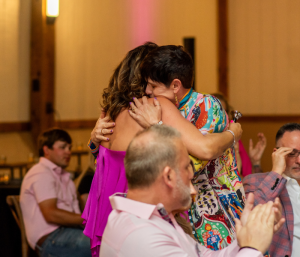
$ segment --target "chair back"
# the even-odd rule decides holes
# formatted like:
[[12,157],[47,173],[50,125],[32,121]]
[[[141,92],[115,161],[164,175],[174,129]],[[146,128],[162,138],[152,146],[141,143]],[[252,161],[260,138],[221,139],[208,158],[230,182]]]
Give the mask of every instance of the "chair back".
[[7,196],[6,201],[9,206],[13,216],[20,229],[21,233],[22,253],[22,257],[28,257],[29,255],[29,247],[26,236],[25,232],[25,228],[22,214],[19,201],[19,195],[9,195],[11,196]]
[[82,171],[78,177],[74,179],[74,183],[77,191],[78,191],[79,186],[82,180],[86,174],[86,173],[91,172],[95,172],[95,157],[91,154],[93,153],[89,153],[89,160],[88,167],[86,169]]

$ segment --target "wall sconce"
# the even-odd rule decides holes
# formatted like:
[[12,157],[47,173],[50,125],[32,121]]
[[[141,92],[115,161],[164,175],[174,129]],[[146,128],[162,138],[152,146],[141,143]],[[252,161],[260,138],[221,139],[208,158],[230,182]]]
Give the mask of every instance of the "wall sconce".
[[53,24],[55,20],[58,17],[59,13],[59,0],[46,0],[46,11],[47,23],[52,24]]

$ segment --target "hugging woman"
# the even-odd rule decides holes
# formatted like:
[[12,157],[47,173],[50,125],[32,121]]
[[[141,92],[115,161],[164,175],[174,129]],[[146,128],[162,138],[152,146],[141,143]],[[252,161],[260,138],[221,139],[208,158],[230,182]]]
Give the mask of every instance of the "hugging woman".
[[[238,195],[236,188],[241,183],[235,171],[234,151],[231,147],[233,143],[241,137],[242,131],[239,124],[228,123],[227,115],[216,98],[199,94],[191,89],[193,78],[193,64],[191,58],[181,47],[171,48],[169,56],[171,64],[177,67],[176,71],[168,72],[169,80],[168,85],[158,81],[160,79],[147,77],[148,84],[157,82],[161,84],[158,91],[153,90],[152,96],[157,96],[157,100],[151,98],[147,100],[140,69],[140,65],[146,65],[147,58],[157,51],[166,50],[151,43],[147,43],[130,51],[118,66],[109,82],[109,86],[104,90],[102,107],[111,121],[115,123],[113,133],[103,136],[107,131],[108,126],[107,119],[99,119],[91,135],[91,147],[97,158],[97,165],[86,206],[82,216],[85,220],[86,226],[84,232],[91,240],[92,256],[99,256],[101,240],[108,216],[112,209],[110,205],[108,197],[117,192],[126,192],[127,186],[123,161],[127,147],[135,134],[144,129],[145,124],[149,123],[137,122],[131,117],[136,114],[128,112],[132,98],[143,98],[144,109],[153,114],[150,123],[162,122],[177,129],[182,135],[183,140],[196,165],[195,184],[200,182],[202,186],[198,190],[195,205],[190,213],[190,218],[198,229],[193,234],[200,240],[203,225],[198,221],[202,218],[204,224],[210,221],[209,225],[215,222],[228,227],[226,236],[221,233],[227,228],[220,230],[218,235],[220,239],[213,247],[221,249],[227,245],[234,236],[232,216],[240,214],[243,205],[235,206],[244,199]],[[186,108],[192,98],[197,100],[190,108],[199,106],[193,117],[187,112],[187,119],[183,118],[181,108]],[[215,204],[216,208],[212,209],[201,205],[201,201]],[[207,225],[209,235],[215,235],[215,225],[211,225],[211,231]],[[204,222],[201,209],[210,212]],[[202,191],[207,192],[208,198],[201,199]],[[209,165],[214,158],[217,165]],[[220,194],[215,189],[215,184],[219,186]],[[156,113],[152,110],[161,110],[161,115]],[[208,133],[203,136],[201,129]],[[147,170],[147,160],[143,160],[145,164]],[[208,237],[208,242],[215,241]],[[206,114],[201,116],[199,110]]]

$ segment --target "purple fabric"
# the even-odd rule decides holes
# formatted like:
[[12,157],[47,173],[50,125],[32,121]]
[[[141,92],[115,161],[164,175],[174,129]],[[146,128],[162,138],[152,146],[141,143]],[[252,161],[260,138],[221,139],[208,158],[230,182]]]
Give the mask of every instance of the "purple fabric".
[[112,209],[109,200],[109,196],[110,196],[117,192],[127,192],[128,189],[124,165],[125,151],[112,151],[100,145],[95,174],[91,186],[88,199],[84,210],[82,216],[85,226],[83,233],[91,239],[91,244],[92,256],[98,257],[103,233],[107,222],[108,217]]
[[243,145],[241,140],[239,140],[239,153],[241,158],[242,164],[241,172],[243,176],[244,177],[248,175],[252,174],[252,166],[251,161]]

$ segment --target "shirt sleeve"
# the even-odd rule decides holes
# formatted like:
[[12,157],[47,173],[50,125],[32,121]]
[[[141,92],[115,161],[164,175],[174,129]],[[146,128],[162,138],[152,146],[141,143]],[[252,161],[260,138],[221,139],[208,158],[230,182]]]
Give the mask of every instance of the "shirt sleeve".
[[247,195],[251,192],[255,193],[254,194],[255,202],[255,206],[261,203],[265,203],[271,200],[272,201],[281,194],[282,190],[285,188],[286,180],[285,178],[278,174],[272,171],[271,170],[264,178],[259,175],[261,174],[252,174],[245,177],[243,183],[246,195]]
[[259,251],[252,249],[248,248],[242,249],[240,252],[239,249],[240,249],[237,243],[237,240],[234,240],[230,245],[223,249],[218,251],[213,251],[199,244],[202,257],[263,257],[262,253]]
[[44,172],[42,173],[36,174],[36,179],[34,183],[33,184],[33,190],[36,200],[38,204],[48,199],[50,199],[57,198],[56,183],[55,179],[50,173]]
[[[129,256],[133,257],[135,256],[150,257],[156,256],[154,257],[187,257],[189,256],[172,238],[165,234],[160,230],[154,227],[147,226],[135,230],[128,235],[124,241],[119,252],[121,257],[125,257]],[[191,243],[191,247],[195,247],[195,243],[193,246]]]
[[99,146],[97,147],[95,146],[91,139],[88,141],[88,142],[87,146],[89,147],[91,152],[95,158],[97,158],[99,151]]

